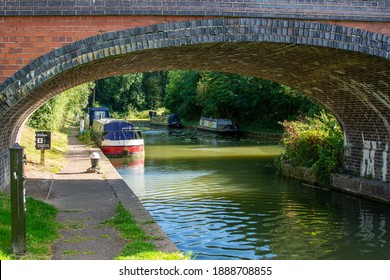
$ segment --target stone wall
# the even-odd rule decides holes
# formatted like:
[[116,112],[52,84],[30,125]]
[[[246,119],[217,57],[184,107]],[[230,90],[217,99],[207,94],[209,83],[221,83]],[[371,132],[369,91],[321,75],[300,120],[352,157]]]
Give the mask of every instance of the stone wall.
[[299,166],[294,166],[288,163],[283,162],[285,163],[281,163],[282,174],[287,177],[313,186],[317,186],[319,185],[318,181],[313,173],[310,168]]
[[[390,183],[371,179],[342,174],[336,174],[334,173],[330,175],[330,186],[320,186],[322,187],[344,192],[374,200],[390,204]],[[293,166],[287,163],[282,163],[282,174],[287,177],[313,186],[319,186],[318,181],[312,172],[310,168],[298,166]]]
[[376,180],[372,180],[348,175],[336,174],[331,175],[334,189],[361,196],[380,201],[385,202],[390,204],[390,185],[388,182],[384,182]]
[[1,153],[0,154],[0,191],[4,191],[9,184],[9,154],[6,150]]

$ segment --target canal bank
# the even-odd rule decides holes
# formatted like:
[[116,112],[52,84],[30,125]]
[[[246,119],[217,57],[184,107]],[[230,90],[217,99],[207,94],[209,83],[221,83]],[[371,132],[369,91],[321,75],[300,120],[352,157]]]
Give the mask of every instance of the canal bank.
[[[377,201],[390,205],[390,184],[387,182],[348,175],[332,173],[330,176],[330,185],[326,187],[333,190],[339,191]],[[309,167],[294,166],[288,163],[281,163],[282,174],[287,177],[312,186],[319,186],[320,184],[318,180]]]
[[[27,194],[35,198],[40,199],[55,206],[59,211],[57,220],[62,226],[60,231],[61,237],[54,246],[54,252],[53,259],[70,259],[81,260],[85,259],[106,260],[112,259],[119,255],[122,250],[129,241],[122,238],[119,231],[105,223],[115,215],[117,206],[120,202],[131,214],[138,224],[150,238],[150,242],[154,244],[159,251],[170,253],[179,251],[143,206],[109,161],[98,148],[89,148],[76,139],[78,129],[74,128],[69,138],[69,144],[67,158],[67,165],[60,172],[53,175],[36,172],[27,173],[26,188]],[[100,156],[100,165],[101,172],[86,172],[91,165],[90,156],[91,152],[97,152]]]

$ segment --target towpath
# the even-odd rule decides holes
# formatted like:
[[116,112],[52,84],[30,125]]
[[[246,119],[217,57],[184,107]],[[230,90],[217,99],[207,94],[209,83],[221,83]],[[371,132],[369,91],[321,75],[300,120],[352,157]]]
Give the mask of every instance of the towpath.
[[[89,148],[84,144],[77,140],[77,129],[73,128],[72,133],[69,137],[69,143],[66,167],[53,176],[40,176],[43,178],[31,178],[27,177],[26,186],[27,193],[34,197],[45,201],[55,206],[59,211],[56,219],[62,226],[60,231],[61,237],[55,244],[53,259],[92,260],[111,260],[121,252],[127,241],[121,238],[119,232],[113,227],[103,223],[113,217],[119,201],[126,207],[145,232],[153,237],[153,241],[159,250],[166,252],[178,251],[176,247],[168,238],[157,223],[150,223],[153,219],[105,156],[101,152],[99,148]],[[89,158],[92,152],[98,152],[101,158],[100,165],[102,173],[88,173],[87,169],[92,165]]]

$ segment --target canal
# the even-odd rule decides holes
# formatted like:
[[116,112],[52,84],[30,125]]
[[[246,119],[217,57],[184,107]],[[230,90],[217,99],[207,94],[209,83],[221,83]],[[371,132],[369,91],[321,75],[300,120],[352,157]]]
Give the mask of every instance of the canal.
[[144,131],[145,143],[145,159],[111,159],[114,166],[164,231],[182,252],[190,252],[195,259],[210,259],[214,260],[235,259],[314,259],[390,259],[390,206],[342,193],[310,187],[282,177],[274,172],[273,159],[282,151],[280,146],[266,145],[246,139],[220,138],[210,134],[186,130],[170,132],[161,128]]

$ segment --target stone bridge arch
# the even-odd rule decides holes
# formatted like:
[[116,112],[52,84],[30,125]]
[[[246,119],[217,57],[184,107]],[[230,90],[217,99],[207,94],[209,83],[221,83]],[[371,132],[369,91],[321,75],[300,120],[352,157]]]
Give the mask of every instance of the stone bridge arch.
[[348,161],[346,168],[349,173],[363,177],[369,175],[383,181],[390,180],[390,161],[388,157],[390,130],[390,37],[358,29],[318,23],[292,20],[232,18],[169,23],[135,28],[123,31],[106,33],[76,42],[50,52],[27,65],[0,85],[0,172],[1,190],[8,184],[8,149],[17,139],[18,132],[26,118],[35,110],[51,98],[65,90],[85,82],[120,74],[160,70],[201,70],[220,71],[260,77],[282,83],[298,89],[330,109],[341,123],[345,137],[345,154]]

